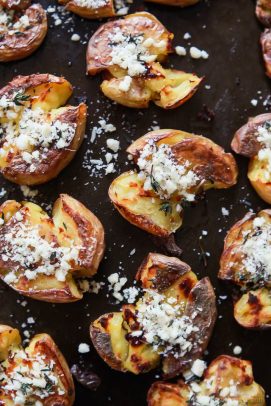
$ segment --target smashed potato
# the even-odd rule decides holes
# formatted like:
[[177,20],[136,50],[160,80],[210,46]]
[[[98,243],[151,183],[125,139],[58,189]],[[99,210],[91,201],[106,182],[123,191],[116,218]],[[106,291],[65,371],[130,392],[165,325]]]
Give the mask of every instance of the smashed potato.
[[42,43],[47,33],[47,18],[46,13],[41,4],[35,4],[31,5],[31,1],[25,0],[13,1],[15,0],[0,0],[0,7],[1,20],[0,25],[0,62],[7,62],[25,58],[33,53]]
[[240,289],[239,299],[234,302],[234,316],[238,323],[247,328],[271,328],[271,273],[269,253],[271,248],[271,210],[262,210],[257,214],[249,213],[241,220],[236,223],[229,231],[225,240],[224,249],[220,262],[219,278],[237,285]]
[[87,52],[87,74],[94,75],[105,70],[105,79],[101,85],[102,92],[110,99],[125,106],[135,108],[147,108],[150,101],[165,109],[177,108],[194,95],[202,79],[193,74],[173,69],[164,69],[161,64],[172,50],[171,42],[174,34],[169,33],[163,25],[152,15],[146,12],[141,12],[129,15],[124,18],[106,23],[99,28],[89,41]]
[[251,184],[260,197],[268,203],[271,203],[271,145],[270,141],[271,127],[271,113],[266,113],[247,120],[249,121],[236,132],[233,138],[231,146],[234,151],[239,154],[250,158],[248,173],[248,177]]
[[112,368],[124,372],[128,371],[136,374],[147,372],[156,367],[161,361],[164,376],[169,378],[177,375],[190,366],[205,351],[211,336],[216,317],[216,304],[214,290],[208,278],[204,278],[199,281],[188,265],[174,257],[169,257],[159,254],[150,253],[138,270],[136,278],[141,284],[144,294],[135,304],[124,305],[121,312],[108,313],[100,317],[90,325],[90,334],[92,343],[103,360]]
[[188,404],[192,406],[201,405],[217,405],[224,406],[228,405],[249,406],[265,406],[265,390],[258,384],[254,380],[251,362],[232,357],[225,355],[221,355],[214,360],[205,371],[203,379],[199,382],[193,382],[186,383],[180,379],[176,384],[159,381],[154,383],[151,387],[148,393],[148,406],[187,406]]
[[75,393],[73,380],[68,366],[63,356],[53,340],[48,334],[41,334],[35,335],[25,349],[22,347],[21,338],[18,330],[5,325],[0,325],[0,380],[1,384],[0,391],[0,404],[10,406],[19,405],[39,405],[50,406],[55,405],[72,406],[74,402]]
[[0,170],[4,177],[13,182],[22,185],[34,185],[44,183],[56,177],[70,162],[84,139],[87,113],[87,107],[83,102],[75,107],[66,104],[72,93],[72,86],[67,80],[48,74],[36,74],[28,76],[18,76],[6,86],[0,90]]
[[67,10],[72,12],[84,18],[91,19],[97,19],[101,18],[112,17],[116,15],[114,4],[114,0],[58,0],[60,5],[64,5]]
[[104,252],[104,231],[102,225],[95,215],[82,204],[68,195],[63,194],[55,202],[51,218],[36,204],[25,202],[7,201],[0,206],[0,278],[12,288],[21,294],[39,300],[57,303],[71,302],[81,299],[83,295],[79,278],[88,278],[96,273]]
[[259,20],[263,25],[267,27],[271,27],[271,1],[269,0],[257,0],[256,7],[256,15]]
[[207,138],[177,130],[158,130],[149,133],[135,141],[127,150],[139,168],[140,172],[125,172],[113,181],[109,189],[109,196],[114,205],[123,217],[133,224],[152,234],[162,237],[166,237],[175,232],[182,225],[182,205],[195,201],[196,195],[212,188],[228,188],[235,185],[238,171],[235,160],[231,154],[227,153],[220,147]]

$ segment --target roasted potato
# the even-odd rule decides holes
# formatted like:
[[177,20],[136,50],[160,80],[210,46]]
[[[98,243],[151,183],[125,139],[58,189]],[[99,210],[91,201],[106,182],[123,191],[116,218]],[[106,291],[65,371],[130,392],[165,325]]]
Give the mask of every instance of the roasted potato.
[[18,76],[6,86],[0,90],[0,170],[4,177],[15,183],[23,185],[33,185],[45,183],[58,175],[70,162],[84,139],[86,122],[87,107],[83,102],[76,106],[65,105],[72,93],[72,86],[66,79],[47,74],[36,74],[28,76]]
[[233,150],[237,153],[250,158],[248,173],[248,177],[253,187],[260,197],[268,203],[271,203],[271,144],[269,140],[271,133],[271,113],[266,113],[247,120],[249,121],[237,131],[234,136],[231,145]]
[[240,289],[240,294],[234,304],[234,316],[238,323],[247,328],[271,328],[271,279],[269,253],[271,246],[271,210],[262,210],[257,215],[250,212],[241,220],[236,223],[229,231],[225,240],[224,249],[220,262],[219,278],[237,285]]
[[[235,185],[238,171],[235,160],[231,154],[225,153],[223,149],[207,138],[178,130],[166,130],[153,131],[140,138],[130,145],[127,151],[139,167],[140,172],[125,172],[113,181],[109,189],[109,197],[119,212],[131,223],[154,235],[165,237],[175,232],[182,225],[182,207],[185,203],[185,200],[194,201],[196,195],[211,188],[228,188]],[[175,187],[172,193],[167,193],[167,182],[174,182]],[[161,180],[157,178],[162,171]],[[142,162],[146,166],[142,168]]]
[[141,12],[129,15],[124,18],[106,23],[99,28],[89,41],[87,52],[87,74],[94,75],[105,70],[105,79],[101,85],[101,90],[107,97],[120,104],[134,108],[147,108],[150,101],[165,109],[169,109],[177,107],[193,96],[202,80],[196,75],[173,69],[164,69],[161,64],[172,50],[171,43],[173,36],[154,16],[146,12]]
[[40,405],[49,406],[56,405],[71,406],[74,402],[75,393],[73,380],[68,366],[63,356],[53,340],[48,334],[41,334],[35,335],[25,349],[22,347],[21,338],[18,330],[5,325],[0,325],[0,380],[1,384],[0,391],[0,404],[10,406],[19,405]]
[[228,405],[249,406],[265,406],[265,390],[258,384],[254,380],[251,362],[232,357],[225,355],[221,355],[214,360],[206,370],[203,378],[201,382],[194,382],[186,383],[180,379],[176,384],[159,381],[154,383],[149,390],[147,400],[149,406],[179,406],[216,405],[224,406]]
[[68,195],[62,194],[54,204],[52,218],[47,215],[38,205],[27,202],[20,203],[13,201],[7,201],[0,206],[0,278],[12,288],[21,294],[39,300],[57,303],[72,302],[80,299],[84,296],[77,282],[79,278],[88,278],[96,273],[104,251],[104,231],[102,225],[95,215],[82,204]]
[[91,19],[97,19],[101,18],[112,17],[116,15],[114,4],[114,0],[99,0],[95,1],[83,0],[58,0],[59,4],[64,5],[67,10],[72,12],[84,18]]
[[194,5],[200,1],[201,0],[147,0],[145,1],[156,3],[172,6],[185,7],[189,6]]
[[271,27],[271,1],[269,0],[257,0],[256,7],[256,15],[259,20],[263,25],[267,27]]
[[261,34],[260,41],[262,49],[262,52],[266,70],[266,75],[271,78],[271,29],[265,29],[265,31]]
[[190,367],[194,360],[200,357],[208,345],[216,318],[216,309],[215,294],[209,279],[205,278],[199,281],[188,265],[174,257],[169,257],[159,254],[150,253],[138,270],[136,278],[140,283],[144,292],[143,297],[134,305],[124,305],[121,312],[109,313],[100,317],[90,325],[90,334],[92,342],[97,351],[104,361],[112,368],[124,372],[128,371],[136,374],[147,372],[156,367],[161,361],[164,376],[169,378],[178,375],[184,370]]
[[31,5],[31,1],[25,0],[21,0],[17,1],[13,0],[0,0],[0,7],[1,20],[0,25],[0,62],[7,62],[25,58],[33,53],[42,43],[47,33],[47,18],[46,13],[41,4],[35,4]]

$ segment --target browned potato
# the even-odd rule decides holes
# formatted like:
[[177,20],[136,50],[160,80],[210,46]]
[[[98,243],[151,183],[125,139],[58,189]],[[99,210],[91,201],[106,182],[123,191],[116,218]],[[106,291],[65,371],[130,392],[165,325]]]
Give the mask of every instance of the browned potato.
[[263,25],[267,27],[271,27],[271,1],[269,0],[257,0],[256,7],[256,15],[259,20]]
[[236,223],[229,231],[225,240],[224,249],[220,262],[220,270],[218,275],[220,279],[232,282],[241,288],[240,297],[234,304],[234,316],[238,323],[247,328],[271,328],[271,295],[270,291],[271,283],[271,279],[269,253],[271,246],[270,240],[271,230],[271,210],[263,210],[257,214],[249,213],[241,220]]
[[269,140],[271,132],[271,113],[266,113],[252,118],[235,133],[231,146],[233,150],[237,153],[250,158],[248,173],[248,177],[253,187],[262,199],[271,204],[271,144]]
[[149,371],[157,366],[161,361],[164,376],[169,378],[177,375],[191,366],[195,359],[199,358],[205,350],[210,339],[216,318],[216,309],[215,294],[208,277],[198,281],[196,276],[188,265],[174,257],[169,257],[159,254],[150,253],[139,268],[136,278],[141,284],[144,294],[135,305],[124,305],[121,312],[109,313],[100,317],[90,325],[90,335],[94,346],[101,357],[112,368],[124,372],[128,371],[137,374]]
[[[207,369],[201,382],[195,382],[185,383],[181,380],[176,383],[156,382],[152,385],[148,393],[147,401],[149,406],[178,406],[197,405],[216,405],[225,406],[229,404],[243,406],[265,406],[265,390],[258,384],[254,380],[251,362],[232,357],[223,355],[216,358]],[[237,403],[228,403],[229,401],[235,402]]]
[[79,148],[84,138],[87,112],[87,106],[83,103],[75,107],[66,104],[72,93],[72,85],[64,79],[48,74],[35,74],[28,76],[18,76],[0,91],[0,170],[4,177],[15,183],[23,185],[34,185],[44,183],[56,177],[70,162]]
[[101,90],[107,97],[120,104],[134,108],[147,108],[150,101],[165,109],[176,108],[194,95],[202,79],[193,74],[173,69],[164,69],[160,64],[172,50],[171,43],[173,36],[154,16],[146,12],[139,12],[118,20],[111,21],[101,26],[91,38],[88,45],[87,54],[87,74],[94,75],[105,70],[105,79],[101,85]]
[[39,334],[33,337],[28,346],[24,349],[21,343],[21,338],[18,330],[8,326],[0,325],[0,380],[1,384],[0,391],[0,403],[9,406],[34,404],[48,406],[57,405],[68,406],[72,406],[74,402],[75,393],[73,380],[68,366],[63,356],[53,340],[48,334]]
[[26,202],[18,203],[14,201],[7,201],[0,206],[0,278],[12,288],[21,294],[39,300],[58,303],[72,302],[80,299],[84,296],[77,278],[88,278],[96,273],[104,252],[104,231],[102,225],[95,215],[82,204],[68,195],[62,194],[54,205],[52,219],[36,204]]
[[35,4],[31,5],[31,1],[23,0],[16,1],[14,0],[0,0],[0,7],[1,20],[0,25],[0,62],[7,62],[25,58],[33,53],[42,43],[47,33],[47,18],[46,13],[41,4]]
[[265,29],[265,31],[261,34],[260,41],[262,49],[262,52],[266,70],[266,75],[269,77],[271,77],[271,30],[269,29]]
[[185,7],[189,6],[194,5],[200,1],[201,0],[145,0],[147,1],[156,3],[163,4],[171,6]]
[[[109,189],[109,196],[117,210],[131,223],[154,235],[165,237],[175,232],[182,225],[182,206],[186,201],[194,201],[196,195],[211,188],[229,188],[236,183],[238,170],[233,155],[225,153],[223,149],[207,138],[177,130],[166,129],[151,132],[135,141],[127,150],[139,167],[140,172],[125,172],[113,181]],[[174,187],[169,194],[169,187],[167,182],[170,182],[170,188]]]
[[112,17],[116,15],[113,0],[93,0],[95,1],[89,0],[58,0],[59,4],[64,5],[67,10],[72,12],[84,18],[91,19],[97,19],[101,18]]

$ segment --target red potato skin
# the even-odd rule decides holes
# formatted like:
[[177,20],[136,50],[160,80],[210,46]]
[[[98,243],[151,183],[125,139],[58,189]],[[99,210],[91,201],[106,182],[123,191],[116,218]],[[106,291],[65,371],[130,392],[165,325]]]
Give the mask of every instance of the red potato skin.
[[270,0],[257,0],[255,13],[258,19],[265,27],[270,28],[271,26],[271,4]]
[[271,29],[265,29],[265,30],[261,35],[260,40],[262,51],[264,61],[266,70],[266,74],[270,79],[271,77]]
[[264,125],[266,121],[271,121],[271,113],[267,113],[252,117],[254,118],[249,118],[248,122],[235,132],[233,139],[231,143],[231,147],[234,152],[243,156],[250,158],[254,157],[260,151],[261,145],[259,141],[257,140],[256,135],[258,127]]
[[[40,4],[33,4],[25,10],[25,15],[27,15],[32,26],[29,30],[24,31],[24,36],[19,37],[14,34],[8,35],[10,34],[5,35],[0,41],[0,62],[8,62],[23,59],[30,55],[38,49],[42,43],[47,33],[48,26],[47,25],[47,19],[46,12]],[[22,12],[22,1],[20,9]],[[29,2],[25,2],[26,5]],[[11,7],[14,9],[14,6]]]

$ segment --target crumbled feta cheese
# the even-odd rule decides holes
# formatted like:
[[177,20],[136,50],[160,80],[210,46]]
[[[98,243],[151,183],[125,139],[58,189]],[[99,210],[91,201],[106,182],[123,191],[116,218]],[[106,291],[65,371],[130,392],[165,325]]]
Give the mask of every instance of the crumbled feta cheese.
[[71,41],[77,42],[80,41],[81,38],[80,35],[79,35],[75,33],[71,36]]
[[234,355],[240,355],[242,352],[242,347],[241,347],[237,345],[237,346],[234,347],[233,350]]
[[108,148],[112,150],[112,151],[116,153],[119,149],[120,147],[120,143],[119,141],[115,139],[114,139],[111,138],[107,139],[106,143]]
[[119,90],[124,91],[122,92],[126,92],[130,89],[132,82],[132,78],[129,76],[125,76],[121,81],[119,85]]
[[251,101],[251,105],[255,107],[257,106],[258,102],[258,100],[256,99],[252,99]]
[[125,277],[120,277],[118,273],[113,273],[107,278],[109,283],[108,289],[109,287],[109,291],[112,291],[112,294],[114,298],[120,301],[124,300],[123,299],[123,295],[121,293],[121,291],[123,287],[126,283],[127,282],[127,278]]
[[186,41],[187,40],[191,38],[191,34],[187,32],[186,32],[183,37]]
[[229,210],[224,207],[222,207],[221,210],[222,215],[225,216],[229,216]]
[[201,59],[199,58],[208,59],[209,55],[206,51],[198,49],[198,48],[193,46],[193,47],[190,48],[190,56],[195,59]]
[[197,359],[193,362],[191,369],[191,370],[195,376],[200,377],[202,376],[204,372],[207,367],[206,363],[203,360]]
[[187,54],[186,49],[182,46],[176,46],[175,49],[176,54],[180,56],[185,56]]
[[78,352],[82,354],[88,353],[90,350],[90,346],[88,344],[84,343],[80,343],[78,347]]

